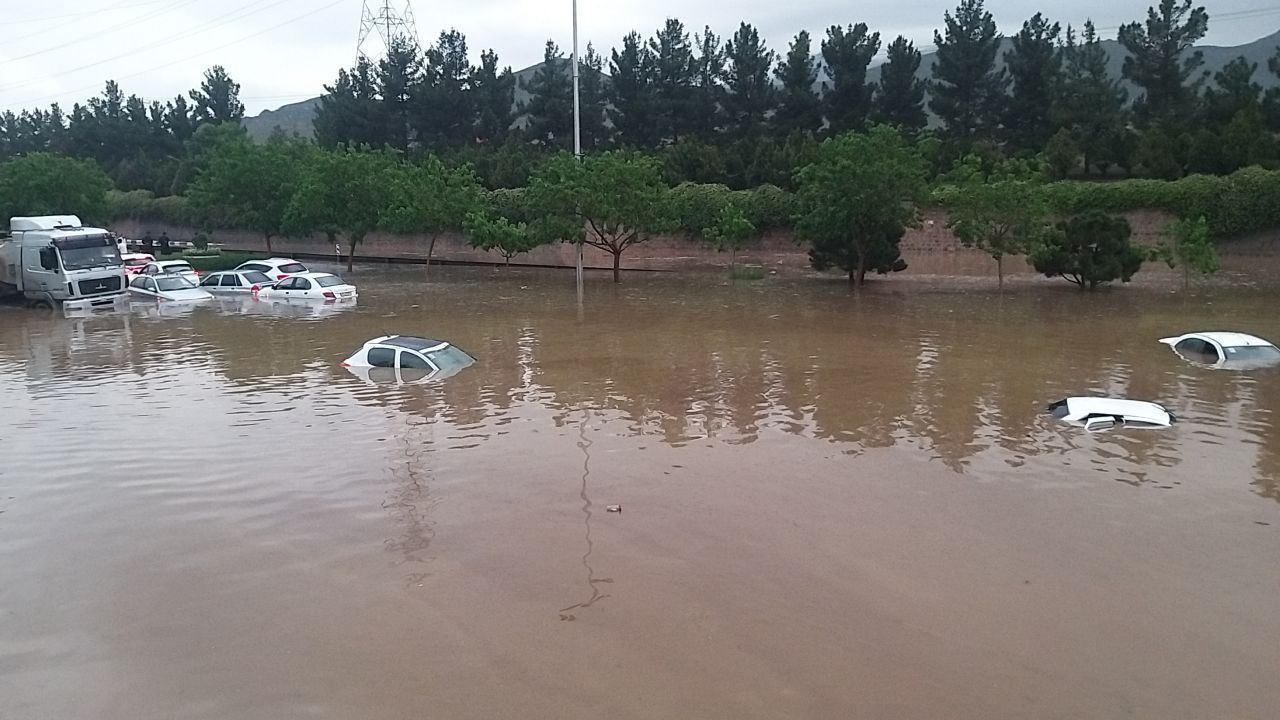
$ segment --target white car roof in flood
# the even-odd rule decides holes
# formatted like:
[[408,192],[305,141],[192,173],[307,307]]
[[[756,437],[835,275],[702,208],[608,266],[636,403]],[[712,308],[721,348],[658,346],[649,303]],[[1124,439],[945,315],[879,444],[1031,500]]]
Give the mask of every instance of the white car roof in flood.
[[1126,422],[1138,422],[1167,427],[1177,419],[1163,406],[1153,402],[1117,398],[1095,397],[1070,397],[1050,406],[1051,414],[1055,407],[1061,408],[1061,403],[1065,403],[1066,415],[1056,415],[1068,423],[1079,424],[1092,417],[1110,417],[1121,418]]
[[1189,333],[1179,336],[1159,339],[1163,343],[1172,345],[1187,339],[1201,339],[1215,343],[1223,347],[1273,346],[1273,343],[1258,337],[1243,333],[1227,331],[1207,331],[1203,332]]

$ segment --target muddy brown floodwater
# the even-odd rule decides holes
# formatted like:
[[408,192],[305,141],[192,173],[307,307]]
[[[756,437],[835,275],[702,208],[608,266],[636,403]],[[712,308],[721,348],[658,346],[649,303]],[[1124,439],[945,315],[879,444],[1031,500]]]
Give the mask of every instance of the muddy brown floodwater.
[[[1087,296],[1065,287],[1015,287],[1000,297],[979,284],[962,292],[922,281],[882,281],[858,298],[837,281],[775,279],[729,287],[712,278],[631,275],[620,289],[593,280],[580,313],[567,273],[447,269],[423,286],[419,270],[356,269],[362,295],[354,308],[274,306],[249,300],[167,311],[139,305],[126,315],[66,319],[0,308],[0,718],[80,720],[348,718],[1273,718],[1280,702],[1280,371],[1224,372],[1188,365],[1155,338],[1194,329],[1232,328],[1280,339],[1279,288],[1264,285],[1183,293],[1138,286]],[[386,331],[446,338],[478,357],[477,365],[438,385],[369,385],[337,364],[365,340]],[[1161,400],[1181,418],[1171,430],[1084,434],[1042,416],[1046,402],[1088,392]]]

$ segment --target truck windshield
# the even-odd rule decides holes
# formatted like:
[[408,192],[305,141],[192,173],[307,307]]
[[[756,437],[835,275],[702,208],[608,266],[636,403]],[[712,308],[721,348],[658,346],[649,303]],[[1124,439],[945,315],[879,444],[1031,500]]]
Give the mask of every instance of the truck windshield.
[[81,270],[99,267],[120,267],[123,263],[116,245],[108,236],[89,236],[91,237],[65,238],[54,240],[53,244],[58,250],[65,270]]

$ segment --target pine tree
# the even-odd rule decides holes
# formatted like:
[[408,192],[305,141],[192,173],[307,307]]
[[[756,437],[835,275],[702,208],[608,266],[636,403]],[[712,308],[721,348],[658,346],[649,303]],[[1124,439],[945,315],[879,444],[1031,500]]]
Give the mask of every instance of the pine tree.
[[619,134],[621,143],[628,146],[643,148],[652,148],[658,145],[658,134],[656,126],[657,100],[654,84],[654,59],[652,53],[639,34],[633,31],[624,37],[621,51],[616,49],[611,52],[609,95],[611,107],[609,114],[610,120]]
[[996,70],[995,61],[1001,39],[991,14],[984,9],[983,0],[961,0],[954,14],[948,12],[944,14],[945,34],[935,31],[934,40],[937,49],[930,107],[939,116],[950,136],[962,141],[993,138],[999,129],[1008,80],[1003,69]]
[[610,133],[605,121],[606,115],[606,103],[604,83],[604,61],[602,56],[594,50],[593,44],[588,43],[585,54],[580,58],[579,78],[580,90],[580,116],[582,147],[584,151],[597,151],[608,147],[611,141]]
[[924,107],[924,99],[927,82],[917,77],[922,55],[904,36],[898,36],[887,48],[886,62],[881,66],[881,73],[873,105],[873,119],[877,122],[895,126],[905,131],[919,131],[927,125],[927,114]]
[[527,123],[525,132],[532,141],[554,148],[567,149],[572,148],[573,130],[572,83],[566,60],[555,41],[547,40],[544,52],[544,62],[535,72],[530,82],[521,81],[522,87],[530,96],[528,101],[521,104],[520,113],[526,116]]
[[1012,49],[1003,54],[1011,81],[1011,88],[1005,121],[1006,132],[1011,141],[1018,147],[1035,151],[1042,149],[1056,130],[1052,116],[1052,101],[1061,72],[1062,58],[1057,42],[1061,29],[1059,23],[1050,23],[1041,13],[1037,13],[1024,23],[1021,30],[1011,38]]
[[474,134],[481,143],[500,144],[507,136],[513,121],[513,114],[515,79],[509,66],[498,71],[498,54],[491,49],[481,53],[479,66],[473,68],[469,82],[476,115]]
[[326,94],[321,96],[313,124],[317,143],[326,148],[334,148],[338,146],[382,148],[388,140],[387,131],[389,124],[384,114],[386,108],[379,95],[379,85],[375,68],[368,59],[362,57],[351,70],[340,70],[334,86],[325,86]]
[[1172,126],[1183,127],[1191,121],[1195,112],[1200,79],[1191,80],[1195,72],[1203,63],[1203,54],[1192,46],[1207,33],[1208,15],[1203,7],[1193,9],[1191,0],[1161,0],[1159,8],[1149,8],[1146,24],[1132,23],[1120,27],[1118,40],[1130,52],[1124,61],[1123,76],[1142,89],[1143,93],[1134,103],[1135,116],[1145,124],[1160,121]]
[[830,26],[821,47],[825,70],[829,81],[823,84],[823,109],[832,134],[861,129],[865,126],[875,86],[866,82],[867,67],[880,48],[879,32],[868,34],[868,28],[863,22],[846,27]]
[[1081,39],[1078,43],[1074,30],[1068,26],[1063,52],[1063,72],[1053,104],[1053,117],[1056,124],[1069,130],[1082,155],[1084,168],[1087,173],[1095,166],[1104,171],[1111,163],[1124,163],[1122,155],[1126,136],[1125,108],[1127,93],[1118,81],[1112,78],[1108,70],[1108,55],[1099,38],[1092,21],[1086,21]]
[[725,102],[729,130],[740,137],[754,135],[763,129],[767,113],[774,108],[775,90],[770,80],[775,54],[769,50],[754,26],[743,22],[730,40],[726,41],[724,53],[726,59],[725,82],[728,93]]
[[427,50],[421,81],[417,88],[415,102],[417,108],[415,126],[420,143],[430,149],[441,150],[474,141],[474,123],[476,115],[469,81],[473,73],[465,35],[456,30],[441,31],[436,44]]
[[223,66],[217,65],[206,70],[200,89],[191,91],[190,96],[195,104],[195,115],[199,123],[239,122],[244,116],[244,106],[239,100],[240,85],[232,80]]
[[779,104],[774,118],[774,126],[781,133],[786,134],[794,132],[816,132],[822,123],[821,100],[815,91],[818,73],[817,63],[812,53],[810,34],[806,31],[801,31],[794,38],[785,57],[780,61],[774,71],[774,75],[781,88]]
[[694,36],[698,46],[698,53],[694,60],[693,90],[690,107],[691,131],[702,138],[712,138],[723,125],[723,113],[722,108],[725,101],[725,90],[722,80],[725,73],[725,55],[721,47],[720,39],[707,25],[702,33]]
[[1225,125],[1242,110],[1259,104],[1262,96],[1262,86],[1252,80],[1258,65],[1247,61],[1245,57],[1239,56],[1228,63],[1214,75],[1214,85],[1206,88],[1204,94],[1206,117],[1212,123],[1218,126]]
[[377,74],[379,86],[378,92],[384,107],[381,115],[387,119],[387,138],[390,145],[403,152],[409,150],[413,113],[413,91],[420,81],[421,63],[416,46],[396,37],[392,42],[384,58],[379,61]]
[[649,49],[652,57],[653,83],[656,106],[655,120],[664,139],[678,141],[690,128],[689,109],[692,95],[694,64],[693,53],[689,36],[682,22],[673,18],[668,18],[663,26],[649,42]]

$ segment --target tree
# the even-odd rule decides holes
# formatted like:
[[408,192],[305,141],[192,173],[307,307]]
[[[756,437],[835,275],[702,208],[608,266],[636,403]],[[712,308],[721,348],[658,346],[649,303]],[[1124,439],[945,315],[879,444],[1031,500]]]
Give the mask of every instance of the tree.
[[585,54],[580,59],[580,117],[582,146],[585,153],[603,149],[610,143],[611,134],[606,122],[606,101],[604,83],[604,60],[595,50],[592,44],[588,43]]
[[476,115],[470,83],[474,70],[469,61],[468,48],[465,35],[455,29],[440,32],[435,45],[427,50],[421,81],[417,87],[415,103],[417,107],[415,126],[419,142],[429,149],[442,150],[475,141],[474,130]]
[[105,220],[106,195],[111,183],[99,166],[90,160],[67,158],[36,151],[0,164],[0,216],[7,218],[17,216],[73,213],[85,220]]
[[340,146],[381,148],[386,142],[390,122],[385,116],[386,107],[381,100],[376,70],[367,58],[361,57],[354,68],[349,71],[340,69],[335,85],[325,87],[326,93],[321,96],[313,124],[317,142],[321,147],[333,149]]
[[257,145],[245,138],[216,146],[206,165],[187,192],[193,209],[202,218],[217,219],[222,224],[254,230],[263,235],[266,253],[273,254],[272,238],[284,234],[284,217],[295,192],[302,169],[310,159],[311,145],[301,140],[274,139],[263,145]]
[[1218,125],[1225,125],[1241,111],[1260,104],[1262,97],[1262,86],[1252,80],[1257,68],[1257,63],[1250,63],[1244,56],[1239,56],[1228,63],[1214,75],[1214,85],[1206,88],[1204,92],[1204,102],[1207,119],[1212,123]]
[[1049,208],[1041,193],[1034,174],[1027,169],[1011,163],[997,167],[989,176],[980,171],[981,161],[971,154],[961,163],[967,174],[947,199],[948,215],[947,226],[965,247],[981,249],[996,261],[999,287],[1003,287],[1003,259],[1007,256],[1027,254],[1045,234]]
[[724,100],[728,120],[727,125],[730,131],[740,137],[757,135],[764,127],[767,113],[774,108],[775,89],[770,80],[775,55],[760,38],[758,30],[753,26],[744,22],[735,33],[725,44],[724,55],[726,60],[725,79],[727,94]]
[[848,273],[850,284],[861,287],[868,271],[883,273],[905,269],[897,246],[906,228],[918,224],[917,204],[923,199],[926,188],[926,164],[915,148],[896,129],[876,125],[867,134],[847,134],[828,139],[820,145],[816,161],[797,172],[799,214],[796,219],[796,234],[811,243],[810,260],[819,271],[835,266]]
[[206,71],[200,89],[191,91],[190,96],[194,103],[194,114],[198,123],[213,123],[238,122],[244,118],[244,107],[239,98],[240,85],[232,80],[222,65],[215,65]]
[[1194,112],[1199,80],[1188,83],[1194,72],[1203,64],[1203,53],[1193,49],[1194,44],[1206,34],[1208,25],[1208,15],[1203,7],[1193,8],[1191,0],[1160,0],[1159,6],[1149,8],[1145,24],[1131,23],[1120,27],[1118,41],[1129,53],[1123,64],[1123,77],[1142,89],[1143,94],[1135,100],[1134,109],[1138,119],[1146,123],[1160,121],[1181,127],[1190,121]]
[[527,121],[526,133],[532,141],[554,148],[567,149],[572,146],[573,129],[572,82],[566,71],[566,62],[558,46],[549,39],[545,47],[543,64],[535,71],[531,80],[527,82],[521,81],[522,87],[530,96],[529,100],[520,106],[520,112],[526,115]]
[[436,242],[441,233],[461,230],[468,215],[478,211],[482,206],[481,188],[471,168],[467,166],[448,168],[437,157],[428,155],[416,164],[397,164],[388,175],[384,201],[377,225],[392,232],[426,234],[429,239],[425,270],[428,274]]
[[1117,280],[1127,283],[1140,268],[1147,254],[1130,242],[1131,229],[1124,217],[1110,216],[1099,211],[1093,211],[1058,223],[1056,232],[1048,233],[1031,254],[1031,261],[1036,270],[1048,277],[1062,277],[1083,289],[1095,290],[1100,284]]
[[774,75],[780,88],[778,106],[773,117],[774,128],[780,133],[803,132],[816,132],[822,124],[821,98],[815,92],[818,74],[818,66],[812,54],[810,34],[806,31],[800,31],[791,42],[787,53],[774,70]]
[[618,132],[623,144],[643,148],[652,148],[658,144],[657,118],[658,102],[654,85],[654,56],[639,34],[633,32],[624,37],[622,50],[613,50],[611,54],[609,96],[612,107],[609,111],[610,120]]
[[1219,262],[1210,235],[1208,223],[1205,217],[1200,216],[1194,219],[1186,218],[1173,221],[1165,228],[1165,238],[1157,246],[1154,257],[1165,261],[1171,269],[1183,268],[1184,289],[1189,288],[1191,271],[1203,274],[1211,274],[1219,271]]
[[1092,21],[1086,21],[1081,40],[1078,44],[1073,28],[1068,27],[1063,52],[1063,72],[1053,104],[1054,123],[1069,129],[1080,151],[1086,175],[1096,165],[1105,171],[1106,167],[1124,160],[1121,156],[1126,131],[1125,108],[1127,93],[1118,80],[1113,79],[1108,68],[1108,56],[1099,39]]
[[475,135],[478,141],[489,144],[500,143],[508,134],[513,121],[513,114],[515,78],[509,66],[498,71],[498,56],[494,50],[485,50],[480,57],[480,65],[473,69],[470,83],[476,114]]
[[731,201],[722,207],[711,225],[702,229],[700,234],[720,252],[730,251],[730,275],[734,273],[736,261],[736,253],[756,232],[756,228],[739,208]]
[[829,82],[823,82],[823,110],[832,134],[863,129],[870,109],[874,86],[866,82],[867,67],[880,48],[879,32],[869,33],[864,22],[846,27],[836,26],[828,27],[826,39],[821,43],[821,52]]
[[323,231],[335,244],[341,234],[345,234],[349,249],[347,271],[352,272],[355,251],[369,233],[377,228],[385,210],[388,183],[394,181],[396,160],[393,154],[382,151],[363,151],[350,149],[312,153],[299,176],[297,189],[286,208],[283,225],[286,234],[297,236]]
[[886,61],[881,67],[880,81],[873,102],[873,117],[876,122],[894,126],[904,131],[913,132],[923,129],[927,123],[927,114],[924,107],[924,99],[927,82],[917,77],[922,55],[912,42],[899,35],[887,48]]
[[629,152],[612,151],[586,156],[580,161],[567,154],[556,155],[541,167],[531,179],[527,192],[528,206],[537,214],[532,224],[541,238],[582,242],[610,253],[613,258],[613,280],[620,283],[620,260],[627,249],[646,240],[653,234],[674,229],[674,219],[667,197],[669,190],[662,180],[661,168],[656,159]]
[[1044,160],[1048,165],[1054,179],[1065,179],[1075,168],[1080,157],[1080,150],[1068,128],[1061,128],[1050,138],[1044,150]]
[[668,18],[663,26],[648,43],[651,63],[655,105],[656,112],[654,118],[658,126],[661,139],[677,142],[689,127],[688,113],[693,83],[694,60],[689,36],[682,22],[674,18]]
[[385,56],[379,61],[377,74],[378,90],[383,107],[379,115],[387,120],[385,136],[391,146],[402,152],[407,152],[413,135],[414,103],[413,95],[421,80],[422,65],[416,46],[402,38],[398,37],[392,39]]
[[1056,44],[1061,30],[1059,23],[1051,23],[1039,12],[1023,23],[1021,31],[1011,38],[1012,48],[1003,55],[1011,82],[1005,125],[1007,133],[1017,146],[1027,149],[1042,149],[1053,133],[1052,103],[1061,73],[1062,55]]
[[464,233],[470,245],[485,251],[497,251],[504,259],[504,264],[508,266],[514,257],[527,252],[542,244],[525,223],[514,223],[503,217],[494,217],[482,212],[473,212],[467,215],[464,224]]
[[694,36],[698,46],[698,53],[694,60],[693,86],[690,104],[691,130],[702,139],[709,139],[716,134],[723,123],[723,105],[725,101],[725,89],[722,81],[725,75],[725,54],[721,47],[720,39],[707,25],[702,33]]
[[951,136],[962,141],[993,137],[1000,125],[1008,80],[1003,69],[996,71],[995,61],[1001,39],[991,14],[984,9],[983,0],[961,0],[954,16],[949,12],[944,14],[945,34],[934,32],[934,42],[937,48],[933,75],[931,109],[939,116]]

